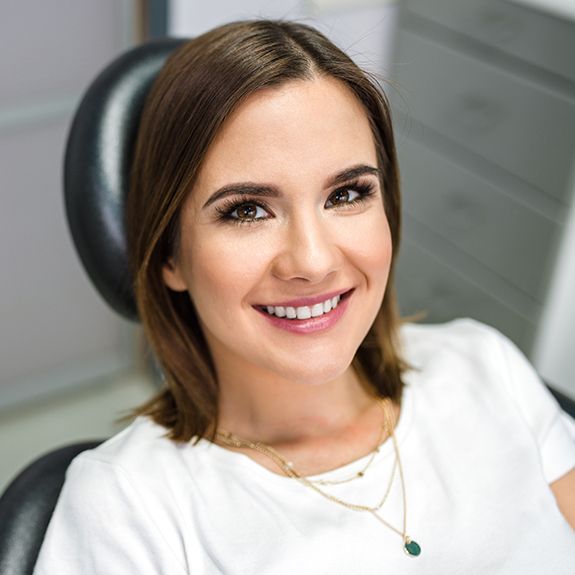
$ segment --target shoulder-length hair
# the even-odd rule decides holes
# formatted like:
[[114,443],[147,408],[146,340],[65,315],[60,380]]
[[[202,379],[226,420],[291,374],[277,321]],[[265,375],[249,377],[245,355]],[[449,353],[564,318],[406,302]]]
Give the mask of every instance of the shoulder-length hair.
[[[362,104],[369,120],[376,147],[385,209],[391,232],[394,260],[398,249],[400,232],[400,202],[398,169],[389,106],[380,85],[316,29],[300,23],[258,20],[233,23],[219,27],[187,42],[170,57],[157,78],[146,101],[138,134],[127,206],[128,241],[137,305],[146,335],[163,369],[166,386],[135,413],[146,415],[169,430],[169,436],[178,442],[212,435],[217,427],[218,382],[208,346],[189,295],[170,290],[162,280],[162,265],[177,251],[181,208],[194,184],[207,152],[216,135],[232,112],[254,92],[291,81],[324,76],[335,78],[350,89]],[[398,318],[393,287],[393,260],[388,287],[373,325],[356,353],[353,366],[377,396],[400,402],[404,365],[398,349]]]

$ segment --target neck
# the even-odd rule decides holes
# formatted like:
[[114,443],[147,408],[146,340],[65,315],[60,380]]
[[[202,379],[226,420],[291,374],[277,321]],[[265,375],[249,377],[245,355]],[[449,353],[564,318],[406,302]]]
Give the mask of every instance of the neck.
[[375,397],[350,366],[344,374],[329,382],[313,383],[293,382],[263,373],[250,373],[249,379],[219,372],[220,391],[219,414],[219,428],[231,431],[239,436],[272,445],[302,444],[347,432],[355,427],[367,411],[373,408]]

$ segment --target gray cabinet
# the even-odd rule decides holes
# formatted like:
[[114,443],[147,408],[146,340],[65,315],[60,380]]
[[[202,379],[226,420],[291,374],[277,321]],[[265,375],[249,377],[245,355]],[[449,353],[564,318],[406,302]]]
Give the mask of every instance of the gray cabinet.
[[443,321],[460,316],[470,316],[491,324],[510,336],[527,354],[531,351],[541,314],[549,292],[549,282],[572,194],[572,181],[575,164],[575,24],[502,0],[407,0],[403,2],[394,63],[394,87],[390,92],[396,129],[404,199],[404,235],[396,281],[401,310],[405,315],[425,311],[429,321]]

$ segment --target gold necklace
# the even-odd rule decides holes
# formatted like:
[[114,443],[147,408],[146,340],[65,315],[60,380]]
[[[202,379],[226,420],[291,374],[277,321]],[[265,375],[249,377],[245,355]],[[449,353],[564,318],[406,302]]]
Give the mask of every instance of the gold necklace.
[[[379,402],[382,412],[383,418],[379,436],[376,444],[363,468],[359,471],[348,477],[339,479],[326,480],[328,479],[308,480],[317,485],[337,485],[349,482],[364,477],[374,460],[380,449],[380,446],[383,442],[386,431],[389,433],[388,428],[386,407],[389,400],[386,398]],[[395,465],[393,466],[392,479],[395,472]],[[289,465],[292,462],[288,462]]]
[[[256,451],[269,458],[284,472],[287,477],[294,479],[311,489],[326,499],[332,502],[354,511],[370,513],[379,522],[402,537],[404,552],[410,556],[418,556],[421,552],[421,546],[407,535],[407,503],[404,474],[393,424],[386,408],[386,404],[382,403],[384,411],[384,420],[387,424],[388,432],[392,440],[395,454],[395,460],[391,476],[382,499],[376,506],[368,506],[345,501],[324,491],[315,483],[295,470],[293,464],[285,459],[272,447],[262,443],[243,439],[229,432],[218,431],[216,435],[221,442],[230,447],[239,448],[246,448]],[[387,499],[395,476],[396,466],[399,470],[402,493],[403,511],[403,520],[402,531],[396,528],[377,514]]]
[[[390,427],[387,414],[387,407],[388,397],[378,401],[382,411],[383,418],[379,436],[376,444],[363,468],[350,476],[340,479],[335,479],[331,480],[321,479],[316,480],[308,479],[308,481],[317,485],[336,485],[346,483],[364,477],[366,473],[376,456],[382,443],[386,430],[389,436]],[[293,469],[293,463],[284,459],[275,449],[261,442],[253,442],[241,439],[230,432],[220,431],[220,439],[225,440],[230,447],[242,448],[243,447],[258,451],[269,457],[270,453],[263,453],[262,448],[274,454],[272,458],[278,467],[287,474],[285,467],[290,469],[296,476],[302,476]],[[395,474],[395,465],[392,473]],[[243,441],[244,445],[240,445]]]

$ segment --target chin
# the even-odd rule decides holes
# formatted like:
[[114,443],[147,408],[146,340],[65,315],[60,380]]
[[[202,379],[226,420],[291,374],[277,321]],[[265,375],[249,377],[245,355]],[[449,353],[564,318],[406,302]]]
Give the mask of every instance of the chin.
[[349,361],[342,361],[341,357],[337,357],[337,361],[313,365],[311,361],[302,361],[296,366],[291,365],[281,370],[281,374],[282,378],[300,385],[315,386],[326,385],[339,379],[346,376],[349,372],[353,358],[353,354]]

